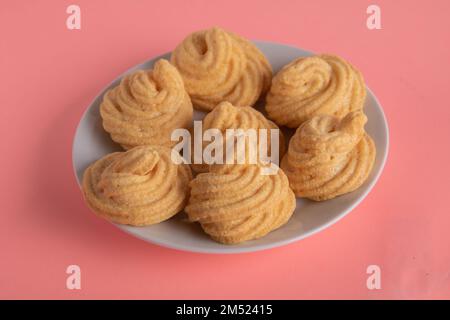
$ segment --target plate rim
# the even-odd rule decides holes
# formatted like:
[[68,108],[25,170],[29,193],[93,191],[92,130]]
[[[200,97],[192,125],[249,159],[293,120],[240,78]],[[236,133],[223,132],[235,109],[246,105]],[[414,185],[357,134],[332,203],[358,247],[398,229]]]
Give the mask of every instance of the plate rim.
[[[123,225],[108,221],[111,224],[127,234],[149,243],[174,250],[205,254],[226,254],[224,255],[255,252],[272,249],[278,247],[284,246],[301,240],[307,238],[332,226],[352,211],[366,198],[378,181],[384,169],[389,154],[390,140],[390,134],[389,125],[383,108],[377,97],[366,84],[366,89],[373,99],[383,119],[386,139],[386,148],[380,164],[379,170],[368,184],[365,191],[347,208],[339,214],[325,223],[316,228],[299,235],[286,239],[272,242],[268,244],[257,244],[251,247],[224,246],[222,250],[210,249],[194,248],[180,244],[175,245],[156,239],[148,239],[127,229],[132,226]],[[133,69],[150,61],[155,61],[172,53],[170,51],[151,58],[147,59],[128,68],[117,76],[100,90],[98,94],[93,98],[85,109],[80,118],[76,127],[72,140],[71,156],[72,168],[78,186],[82,191],[82,181],[79,180],[74,159],[74,153],[76,137],[82,123],[95,101],[115,82],[127,74]],[[311,55],[316,54],[312,51],[297,47],[293,45],[261,40],[250,40],[255,44],[259,44],[277,46],[283,46],[291,49],[304,51]]]

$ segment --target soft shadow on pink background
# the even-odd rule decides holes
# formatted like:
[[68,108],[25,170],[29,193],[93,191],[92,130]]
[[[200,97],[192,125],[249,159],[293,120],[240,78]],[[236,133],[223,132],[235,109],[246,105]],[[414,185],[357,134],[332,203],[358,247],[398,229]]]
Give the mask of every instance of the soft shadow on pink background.
[[[0,298],[176,298],[185,299],[208,298],[262,299],[297,298],[426,298],[450,298],[450,153],[449,149],[450,123],[449,89],[450,25],[448,1],[162,1],[79,1],[7,1],[0,4],[0,82],[0,134],[3,150],[0,160],[2,206],[0,232]],[[189,32],[214,25],[222,26],[250,38],[289,44],[317,52],[328,52],[342,55],[362,70],[367,83],[381,101],[390,126],[390,153],[385,170],[376,186],[363,203],[337,224],[305,240],[283,247],[262,252],[229,256],[194,254],[157,247],[134,238],[95,216],[84,205],[72,171],[71,156],[72,139],[79,119],[90,102],[103,87],[129,67],[172,49]],[[66,267],[70,264],[79,264],[82,272],[82,291],[66,290]],[[366,26],[366,7],[373,3],[380,5],[382,14],[382,30],[369,31]],[[66,7],[72,3],[81,6],[82,30],[69,31],[66,27]],[[372,264],[381,266],[382,289],[370,291],[366,287],[366,267]]]

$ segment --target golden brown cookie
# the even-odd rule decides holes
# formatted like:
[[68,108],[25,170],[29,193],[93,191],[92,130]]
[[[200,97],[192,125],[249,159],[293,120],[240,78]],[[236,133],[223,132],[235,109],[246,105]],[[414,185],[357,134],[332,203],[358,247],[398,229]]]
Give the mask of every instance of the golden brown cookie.
[[353,111],[362,110],[366,96],[366,90],[364,81],[360,72],[342,58],[331,55],[318,55],[318,56],[298,58],[282,68],[273,78],[271,88],[266,98],[266,110],[269,117],[279,125],[285,125],[292,128],[296,128],[305,121],[316,115],[333,115],[341,118]]
[[215,27],[210,29],[198,31],[191,34],[180,43],[172,53],[171,61],[178,69],[183,78],[187,90],[196,108],[206,111],[212,110],[219,102],[228,101],[237,106],[253,106],[260,96],[264,94],[269,88],[272,75],[271,66],[261,51],[249,41],[233,33]]
[[375,145],[373,141],[363,128],[368,118],[360,111],[350,113],[341,120],[337,117],[325,115],[316,116],[301,125],[290,141],[288,151],[282,160],[281,166],[289,179],[290,185],[296,195],[318,201],[330,199],[355,190],[360,187],[370,174],[374,163],[376,152]]
[[[278,149],[280,159],[284,155],[285,149],[285,142],[283,134],[276,124],[264,117],[264,115],[258,111],[250,107],[237,107],[228,102],[222,102],[209,113],[206,116],[203,120],[202,128],[204,132],[209,129],[219,129],[222,135],[224,146],[223,150],[224,160],[227,140],[226,137],[226,129],[241,129],[246,130],[255,128],[257,140],[256,142],[259,143],[259,130],[261,129],[266,130],[266,135],[267,156],[270,156],[271,152],[271,134],[270,129],[277,129],[279,134]],[[194,171],[199,172],[207,172],[209,165],[204,163],[202,164],[194,164],[191,166]],[[256,153],[256,158],[258,159],[259,146],[254,146]],[[204,149],[210,142],[203,142]],[[250,146],[249,141],[246,139],[246,147]],[[233,138],[235,142],[237,140]]]
[[172,146],[177,142],[171,142],[171,134],[174,129],[181,128],[189,128],[192,124],[193,107],[185,88],[181,77],[176,68],[166,60],[162,59],[155,63],[153,70],[140,70],[124,77],[119,85],[107,91],[100,106],[100,110],[104,129],[110,133],[112,139],[127,149],[141,145],[157,145]]
[[217,241],[226,244],[234,244],[262,237],[286,223],[292,215],[296,205],[296,200],[293,192],[289,187],[288,179],[280,168],[275,175],[265,175],[261,174],[262,165],[215,165],[210,167],[210,172],[200,174],[190,182],[191,194],[188,204],[185,209],[191,221],[198,221],[205,232]]
[[172,161],[170,148],[162,146],[142,146],[131,149],[126,152],[118,152],[107,155],[89,166],[84,173],[83,182],[83,193],[86,201],[91,209],[98,215],[116,223],[140,226],[155,224],[168,219],[183,209],[189,195],[189,182],[192,178],[191,170],[187,164],[176,165]]

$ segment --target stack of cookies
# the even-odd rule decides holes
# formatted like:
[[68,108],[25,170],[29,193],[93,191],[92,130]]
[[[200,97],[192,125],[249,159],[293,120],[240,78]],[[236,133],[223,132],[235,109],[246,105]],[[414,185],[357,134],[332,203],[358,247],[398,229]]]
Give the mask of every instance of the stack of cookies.
[[[83,180],[83,194],[88,205],[98,215],[116,223],[143,226],[162,222],[183,211],[190,221],[199,223],[204,231],[214,240],[226,244],[234,244],[259,238],[287,223],[295,210],[297,197],[320,201],[331,199],[359,188],[369,176],[375,160],[375,145],[363,128],[368,119],[363,112],[366,90],[361,73],[343,59],[333,55],[322,55],[299,58],[284,66],[274,77],[268,60],[258,48],[242,37],[218,27],[191,33],[174,50],[169,61],[162,59],[156,62],[152,70],[140,70],[124,77],[119,85],[107,91],[100,106],[103,128],[110,134],[111,139],[123,147],[124,151],[110,154],[98,160],[86,169]],[[216,129],[222,133],[228,129],[277,129],[284,126],[296,130],[285,151],[285,139],[280,131],[278,155],[282,156],[281,166],[274,175],[261,174],[268,164],[261,163],[190,165],[182,161],[175,161],[171,134],[176,129],[193,127],[193,108],[207,113],[203,121],[203,130]],[[255,103],[265,98],[265,113],[254,109]],[[269,153],[274,148],[268,140]]]

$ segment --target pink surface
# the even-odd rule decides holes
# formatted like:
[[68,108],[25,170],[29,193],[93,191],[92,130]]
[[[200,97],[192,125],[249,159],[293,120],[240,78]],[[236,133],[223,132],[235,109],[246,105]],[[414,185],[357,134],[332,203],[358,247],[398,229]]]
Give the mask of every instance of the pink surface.
[[[366,23],[368,1],[159,1],[78,1],[2,1],[0,5],[0,56],[1,84],[0,135],[3,147],[1,160],[0,291],[0,298],[287,298],[450,298],[450,155],[449,144],[450,130],[449,85],[450,63],[450,1],[374,1],[382,9],[382,30],[367,30]],[[79,119],[94,96],[109,82],[129,67],[172,49],[188,32],[217,24],[251,38],[290,44],[317,52],[331,52],[344,56],[361,69],[368,84],[382,103],[390,126],[390,153],[384,173],[370,195],[350,214],[335,225],[305,240],[283,247],[261,252],[231,256],[194,254],[157,247],[134,238],[93,215],[84,204],[73,174],[71,160],[72,139]],[[80,265],[82,273],[82,290],[66,290],[66,267],[71,264]],[[66,29],[66,7],[73,2],[81,7],[82,30]],[[372,264],[381,266],[381,290],[368,290],[366,286],[366,267]]]

